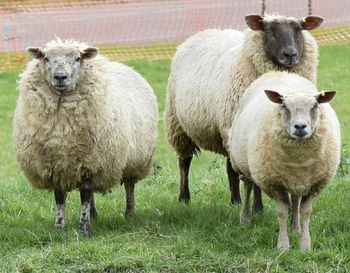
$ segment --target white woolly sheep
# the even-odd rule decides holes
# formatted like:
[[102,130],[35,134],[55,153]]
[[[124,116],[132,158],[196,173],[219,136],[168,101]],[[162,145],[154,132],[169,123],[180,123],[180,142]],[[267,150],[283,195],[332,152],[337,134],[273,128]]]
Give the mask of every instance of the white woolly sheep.
[[[323,19],[315,16],[310,16],[300,20],[294,18],[277,15],[262,17],[255,15],[245,16],[246,22],[251,29],[242,32],[230,29],[224,30],[210,29],[196,34],[180,45],[172,61],[171,73],[169,77],[165,123],[168,140],[175,150],[178,156],[180,173],[180,190],[179,201],[190,202],[190,193],[188,185],[188,174],[193,154],[200,148],[218,153],[227,157],[227,170],[231,195],[231,203],[240,203],[239,182],[238,176],[232,169],[228,156],[227,145],[227,131],[231,126],[234,113],[238,106],[239,99],[250,84],[261,75],[269,71],[285,70],[302,75],[312,81],[316,82],[316,69],[318,61],[318,47],[316,42],[308,31],[317,27],[322,23]],[[254,186],[254,207],[256,211],[262,210],[261,190]]]
[[27,54],[35,59],[30,61],[25,71],[21,74],[18,88],[19,96],[14,117],[14,142],[18,162],[26,177],[34,188],[54,190],[57,205],[55,227],[65,229],[64,206],[67,192],[79,189],[82,203],[80,230],[86,236],[91,235],[90,212],[93,216],[97,213],[92,192],[106,192],[115,185],[124,183],[126,194],[126,215],[134,211],[134,185],[140,179],[146,176],[150,168],[155,147],[158,115],[156,99],[150,86],[141,76],[132,69],[122,64],[109,61],[98,54],[98,49],[82,43],[57,39],[47,44],[45,48],[31,47],[27,48]]
[[[278,248],[282,251],[289,249],[289,243],[287,231],[287,224],[289,205],[289,193],[292,198],[292,230],[302,236],[300,246],[302,251],[307,251],[312,247],[309,232],[309,221],[312,200],[334,178],[340,159],[340,149],[341,145],[339,124],[336,114],[328,103],[335,95],[335,91],[318,92],[314,84],[303,77],[285,72],[270,72],[257,79],[246,91],[241,100],[239,109],[236,115],[229,133],[229,145],[231,162],[234,170],[241,174],[246,187],[245,198],[241,214],[241,223],[249,223],[252,215],[249,204],[250,195],[254,181],[263,191],[276,201],[280,229],[278,243]],[[301,231],[299,223],[299,204],[302,224]]]

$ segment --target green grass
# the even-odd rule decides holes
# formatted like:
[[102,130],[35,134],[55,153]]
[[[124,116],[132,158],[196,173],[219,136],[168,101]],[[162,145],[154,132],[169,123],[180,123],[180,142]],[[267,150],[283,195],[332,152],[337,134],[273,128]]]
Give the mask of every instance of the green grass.
[[[294,236],[290,236],[292,248],[288,253],[280,254],[276,248],[278,233],[278,226],[274,202],[264,196],[265,212],[255,217],[249,227],[239,225],[239,207],[229,205],[229,194],[223,158],[212,153],[204,152],[193,161],[190,177],[192,196],[191,204],[187,206],[177,202],[178,178],[175,155],[165,138],[162,118],[159,124],[159,137],[155,158],[163,168],[159,174],[150,176],[136,186],[136,214],[127,220],[122,215],[124,208],[124,189],[118,188],[105,195],[97,195],[97,204],[100,214],[98,218],[92,220],[93,238],[84,238],[77,232],[80,204],[77,192],[69,193],[66,210],[68,226],[67,232],[56,231],[53,226],[55,211],[53,193],[31,189],[16,164],[11,141],[11,122],[17,96],[16,87],[17,73],[0,75],[0,257],[0,272],[350,272],[350,213],[349,206],[350,176],[337,177],[314,202],[311,220],[312,252],[305,254],[299,252],[299,239]],[[320,89],[335,89],[339,92],[333,103],[341,121],[343,141],[350,149],[350,92],[348,83],[350,78],[347,60],[350,46],[328,46],[321,48],[321,54],[318,80]],[[155,61],[135,61],[126,63],[145,76],[157,94],[161,116],[163,114],[170,60]]]

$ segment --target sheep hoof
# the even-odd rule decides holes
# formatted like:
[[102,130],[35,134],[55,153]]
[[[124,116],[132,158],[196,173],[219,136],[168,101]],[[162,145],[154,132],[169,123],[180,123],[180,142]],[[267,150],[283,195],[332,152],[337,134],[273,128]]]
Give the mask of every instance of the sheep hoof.
[[302,240],[300,244],[300,248],[301,252],[305,253],[311,250],[311,244],[310,240]]
[[259,213],[263,212],[263,204],[261,203],[254,203],[253,208],[252,208],[255,213]]
[[300,237],[301,235],[301,230],[300,226],[298,227],[296,227],[292,226],[292,232],[298,236]]
[[190,196],[184,195],[181,194],[178,199],[179,202],[184,203],[188,205],[190,202]]
[[134,210],[132,209],[126,209],[124,213],[124,216],[125,218],[130,217],[134,214]]
[[282,252],[286,252],[288,251],[290,247],[289,242],[278,242],[278,249]]
[[241,213],[240,218],[240,223],[244,225],[247,225],[251,223],[251,214],[245,214]]
[[55,223],[54,227],[58,230],[62,231],[66,231],[66,227],[65,223]]
[[91,227],[89,222],[85,222],[85,221],[80,223],[80,231],[83,236],[88,237],[92,236],[92,232]]
[[310,251],[311,249],[311,245],[306,245],[308,246],[304,245],[306,246],[302,245],[300,246],[301,252],[306,253]]
[[231,206],[232,206],[236,204],[239,205],[241,204],[241,200],[240,196],[236,197],[231,197],[231,204],[230,202]]

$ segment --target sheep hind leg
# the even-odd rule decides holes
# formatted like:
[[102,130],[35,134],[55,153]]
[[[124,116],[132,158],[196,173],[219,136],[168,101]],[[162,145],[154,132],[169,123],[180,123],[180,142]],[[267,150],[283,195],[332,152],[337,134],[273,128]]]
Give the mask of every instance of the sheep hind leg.
[[125,181],[124,184],[126,195],[126,207],[124,215],[127,216],[129,216],[133,214],[134,212],[135,204],[134,191],[135,183],[132,181]]
[[188,179],[190,166],[193,156],[192,155],[187,157],[178,159],[178,162],[180,174],[180,192],[178,200],[181,202],[185,202],[187,205],[190,201],[190,192],[188,183]]
[[292,206],[291,213],[291,223],[292,231],[296,234],[300,236],[301,234],[301,229],[299,219],[299,207],[301,198],[299,196],[291,194],[291,199]]
[[310,217],[312,206],[312,197],[310,196],[304,196],[301,198],[300,207],[300,212],[302,225],[301,228],[301,239],[300,248],[302,252],[306,252],[310,250],[311,248],[311,240],[309,231],[309,227]]
[[251,222],[252,214],[250,206],[250,197],[253,186],[253,182],[245,179],[244,182],[245,192],[243,205],[240,216],[240,220],[241,224],[248,224]]
[[91,188],[87,186],[85,186],[80,189],[81,206],[82,205],[81,209],[80,222],[80,232],[85,236],[91,236],[92,232],[90,222],[90,213],[91,205],[92,193],[93,195]]
[[262,212],[263,210],[262,193],[260,188],[254,183],[253,187],[254,191],[253,211],[257,213]]
[[66,193],[65,193],[58,189],[55,189],[54,192],[56,204],[56,213],[55,226],[56,228],[61,230],[65,230],[66,226],[64,212],[65,207]]
[[230,159],[228,158],[227,157],[226,164],[226,169],[229,182],[229,187],[231,195],[231,205],[238,204],[242,203],[241,202],[240,189],[240,183],[239,174],[233,170]]
[[98,216],[98,212],[96,207],[94,193],[92,193],[90,205],[90,212],[91,216],[95,218],[96,217]]
[[180,177],[180,191],[178,199],[180,202],[184,202],[188,204],[190,201],[190,196],[189,183],[188,176],[191,162],[194,154],[198,154],[200,150],[192,140],[186,133],[183,129],[177,117],[174,104],[174,91],[170,80],[169,82],[168,91],[169,93],[167,97],[165,117],[165,127],[168,141],[172,146],[176,152],[178,157],[178,161]]

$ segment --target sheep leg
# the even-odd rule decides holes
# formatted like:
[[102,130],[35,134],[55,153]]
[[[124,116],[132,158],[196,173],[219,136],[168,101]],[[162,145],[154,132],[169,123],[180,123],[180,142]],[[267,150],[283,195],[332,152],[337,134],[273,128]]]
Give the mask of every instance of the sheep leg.
[[310,250],[311,248],[311,240],[310,236],[309,229],[310,216],[312,208],[312,197],[310,196],[304,196],[301,198],[300,207],[300,212],[302,225],[301,228],[301,239],[300,248],[302,252],[306,252]]
[[133,214],[135,206],[134,193],[134,189],[135,183],[131,182],[132,181],[128,181],[124,183],[125,190],[126,194],[126,205],[125,216],[127,216]]
[[278,249],[281,251],[287,251],[289,248],[289,241],[287,229],[288,215],[289,208],[288,203],[281,199],[277,199],[276,204],[277,202],[277,211],[279,223],[279,232],[278,245]]
[[244,184],[245,190],[243,206],[241,212],[240,216],[240,220],[241,224],[248,224],[251,222],[252,214],[250,206],[250,197],[253,186],[253,182],[249,180],[244,180]]
[[262,196],[261,189],[254,183],[253,187],[254,193],[253,210],[253,211],[257,213],[263,211],[263,207]]
[[98,215],[98,213],[95,202],[94,193],[92,193],[90,205],[90,215],[93,217],[97,217]]
[[227,157],[226,166],[227,174],[229,182],[229,187],[231,194],[231,205],[238,204],[242,203],[241,202],[240,189],[240,185],[239,174],[233,170],[230,159],[228,158]]
[[84,187],[80,189],[80,194],[82,209],[81,207],[80,226],[80,232],[85,236],[91,236],[92,232],[90,222],[90,215],[91,203],[92,193],[93,195],[91,188],[87,186],[84,186]]
[[189,170],[193,155],[183,158],[179,157],[178,164],[179,164],[180,176],[180,192],[178,200],[181,202],[185,202],[187,205],[190,201],[190,192],[189,188],[188,181]]
[[65,230],[65,225],[66,227],[64,212],[65,207],[66,193],[65,193],[58,189],[55,189],[54,192],[56,204],[56,213],[55,226],[58,230],[59,229]]
[[291,194],[292,209],[291,213],[292,219],[291,218],[292,231],[295,233],[299,235],[301,235],[301,229],[299,219],[299,206],[301,198],[296,195]]

